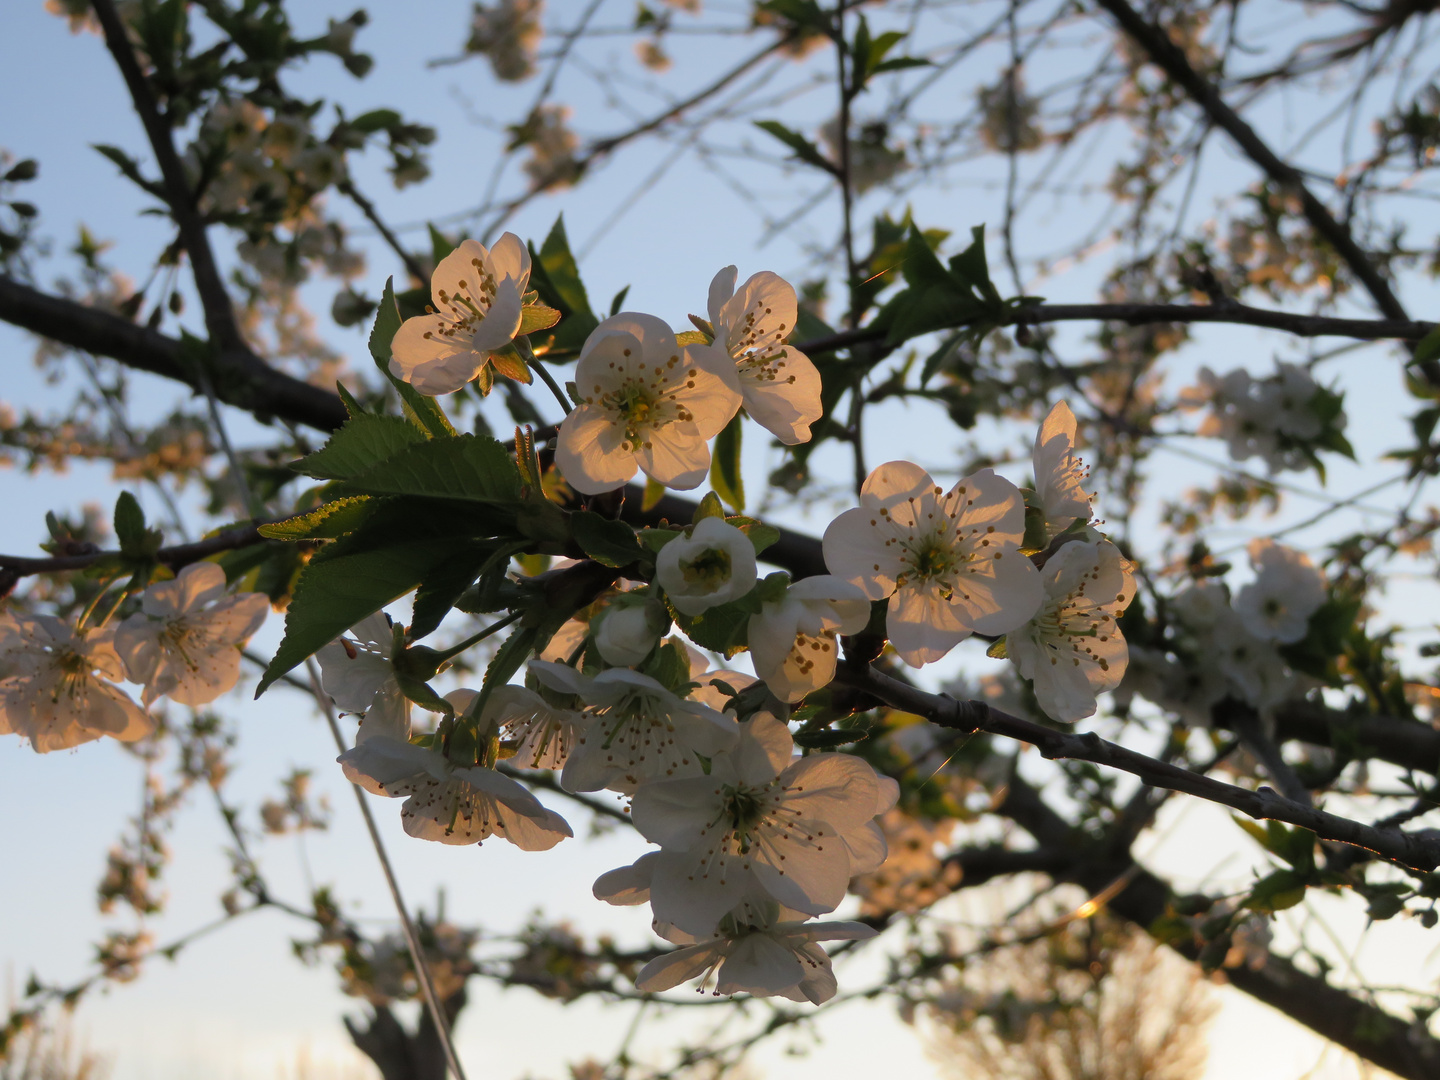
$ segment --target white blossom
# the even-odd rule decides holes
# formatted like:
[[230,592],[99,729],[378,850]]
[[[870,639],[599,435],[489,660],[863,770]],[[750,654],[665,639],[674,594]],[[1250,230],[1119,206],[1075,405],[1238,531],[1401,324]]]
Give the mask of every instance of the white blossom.
[[698,701],[683,700],[650,676],[625,668],[611,668],[589,677],[563,664],[533,660],[528,668],[546,687],[579,697],[586,705],[584,718],[576,728],[575,743],[561,774],[561,786],[574,793],[608,788],[630,795],[642,783],[655,778],[687,775],[700,772],[699,754],[707,758],[733,747],[739,734],[734,719]]
[[708,474],[710,458],[707,440],[722,430],[740,407],[740,382],[733,362],[718,348],[700,345],[680,346],[670,328],[651,315],[624,313],[604,320],[586,339],[574,372],[578,406],[561,423],[555,461],[568,484],[584,494],[598,494],[621,486],[640,470],[667,487],[686,489],[698,486]]
[[808,442],[811,426],[822,415],[820,374],[808,357],[793,346],[785,344],[785,339],[794,332],[799,309],[794,288],[778,275],[767,271],[752,275],[736,293],[737,268],[730,265],[716,274],[709,288],[708,310],[716,342],[736,363],[744,405],[748,414],[786,445]]
[[589,628],[596,648],[606,663],[618,667],[638,665],[652,652],[671,621],[663,606],[652,595],[637,593],[622,593],[608,601],[599,614],[592,618]]
[[543,0],[501,0],[493,6],[476,4],[472,13],[471,32],[466,45],[466,51],[487,55],[497,79],[510,82],[523,81],[535,72],[536,54],[544,34],[541,19],[544,7]]
[[348,779],[375,795],[406,798],[402,808],[402,823],[407,835],[453,845],[478,844],[493,833],[528,851],[547,850],[574,833],[561,816],[543,806],[522,784],[487,767],[454,765],[440,751],[379,734],[343,753],[338,759]]
[[375,734],[385,734],[403,741],[410,735],[410,703],[401,690],[391,659],[394,646],[394,630],[383,612],[376,612],[353,627],[350,632],[318,650],[315,655],[320,667],[322,687],[341,711],[365,715],[356,738],[360,743]]
[[781,701],[795,702],[834,679],[837,659],[837,635],[852,635],[864,629],[870,616],[870,601],[858,586],[827,574],[800,580],[788,586],[780,600],[766,601],[748,623],[748,645],[756,673]]
[[196,706],[209,703],[232,688],[239,679],[242,646],[262,625],[269,609],[268,597],[256,592],[227,596],[225,571],[213,562],[197,562],[183,568],[174,580],[150,585],[142,594],[142,610],[128,617],[116,630],[114,643],[130,681],[144,685],[142,700],[147,707],[163,694],[182,705]]
[[16,616],[0,615],[0,734],[9,733],[28,739],[36,752],[42,753],[75,746],[107,735],[129,742],[142,738],[154,731],[154,720],[114,683],[124,678],[123,666],[113,647],[113,629],[108,627],[77,633],[59,619],[46,615]]
[[1235,608],[1250,634],[1263,640],[1292,643],[1302,640],[1308,631],[1308,620],[1323,604],[1326,595],[1324,578],[1303,553],[1258,537],[1249,546],[1248,550],[1252,566],[1257,574],[1256,580],[1240,590],[1235,599]]
[[1125,674],[1128,653],[1116,621],[1135,594],[1130,568],[1112,542],[1093,542],[1071,541],[1052,554],[1041,572],[1046,594],[1034,618],[1005,637],[1008,656],[1024,677],[1032,681],[1039,705],[1052,718],[1069,723],[1095,713],[1097,693],[1116,688]]
[[720,518],[711,516],[703,518],[693,528],[688,537],[682,533],[669,541],[659,552],[656,561],[655,581],[664,591],[677,610],[688,615],[699,615],[711,608],[741,598],[753,588],[757,580],[756,557],[753,545],[744,532]]
[[482,390],[488,389],[493,354],[511,343],[521,324],[523,297],[528,288],[531,265],[527,247],[514,233],[505,233],[491,250],[468,238],[441,261],[432,277],[433,309],[428,314],[405,320],[391,343],[390,372],[429,397],[449,393],[480,377]]
[[859,507],[844,512],[825,529],[823,548],[827,566],[837,576],[860,587],[871,601],[890,598],[886,627],[893,646],[906,662],[916,667],[937,660],[973,632],[1002,635],[1027,621],[1037,608],[1044,590],[1034,565],[1018,550],[1024,531],[1024,502],[1017,488],[988,469],[964,478],[946,493],[917,465],[899,460],[876,467],[863,485]]
[[736,749],[712,759],[708,775],[646,783],[634,794],[632,817],[639,832],[663,849],[654,864],[650,900],[656,919],[695,934],[708,933],[738,904],[764,897],[812,915],[831,911],[841,902],[852,873],[852,843],[867,870],[879,865],[871,855],[877,837],[883,862],[883,835],[869,828],[878,809],[891,801],[892,788],[882,784],[868,763],[849,754],[825,753],[792,760],[793,742],[786,726],[763,711],[744,723]]
[[[483,723],[494,725],[503,748],[511,753],[508,763],[518,768],[541,769],[558,769],[564,766],[586,719],[575,710],[553,705],[538,693],[521,686],[504,685],[495,688],[486,703]],[[449,692],[445,697],[459,715],[466,713],[477,694],[474,690],[462,689]]]
[[1062,532],[1079,519],[1089,520],[1093,493],[1085,491],[1083,485],[1088,473],[1081,461],[1073,454],[1077,427],[1075,418],[1068,405],[1062,401],[1054,406],[1043,422],[1037,434],[1033,454],[1036,493],[1045,518],[1047,535],[1052,538]]
[[656,924],[657,933],[682,947],[646,963],[635,979],[639,991],[658,992],[699,977],[701,993],[714,978],[716,996],[745,992],[757,997],[778,996],[819,1005],[833,997],[837,989],[830,958],[817,942],[828,940],[858,940],[876,936],[877,930],[858,922],[807,922],[803,913],[770,903],[765,910],[738,917],[727,917],[714,932],[701,938],[674,927]]

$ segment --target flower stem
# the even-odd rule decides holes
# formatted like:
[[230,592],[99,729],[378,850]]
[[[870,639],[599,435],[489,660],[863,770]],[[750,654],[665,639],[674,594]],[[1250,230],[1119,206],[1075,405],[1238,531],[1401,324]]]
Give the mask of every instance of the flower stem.
[[[456,1080],[466,1080],[453,1043],[450,1026],[435,990],[431,973],[422,951],[417,932],[405,906],[398,882],[362,789],[352,784],[360,810],[381,865],[396,909],[426,1007],[430,1015],[451,1073]],[[329,698],[322,690],[318,667],[312,657],[306,661],[312,691],[326,718],[338,749],[343,754],[347,748]]]
[[523,611],[516,611],[501,619],[447,650],[438,653],[435,657],[436,663],[442,663],[452,658],[498,631],[511,624],[523,615]]
[[76,627],[77,633],[94,612],[112,584],[116,581],[119,575],[114,575],[103,580],[95,595],[85,608],[77,620]]
[[567,415],[574,410],[575,406],[535,354],[529,345],[528,338],[517,338],[515,342],[519,352],[530,368],[536,372],[549,389]]

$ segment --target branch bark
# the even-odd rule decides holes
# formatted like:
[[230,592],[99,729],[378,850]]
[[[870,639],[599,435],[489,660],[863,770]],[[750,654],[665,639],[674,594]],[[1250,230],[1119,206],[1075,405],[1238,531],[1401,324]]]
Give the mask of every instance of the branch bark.
[[[1327,982],[1323,977],[1307,973],[1282,956],[1271,954],[1257,970],[1243,965],[1223,972],[1236,988],[1365,1059],[1408,1080],[1431,1080],[1440,1075],[1440,1043],[1421,1028]],[[1109,908],[1147,932],[1166,911],[1173,893],[1167,883],[1145,870],[1137,870],[1128,855],[1107,859],[1086,850],[1072,825],[1043,802],[1038,792],[1016,776],[997,811],[1027,830],[1042,850],[1031,857],[1038,864],[1067,851],[1070,855],[1068,865],[1036,866],[1057,878],[1079,884],[1094,896],[1128,874],[1128,884],[1109,901]],[[1198,958],[1200,946],[1192,942],[1172,942],[1169,946],[1192,961]]]
[[1295,802],[1264,786],[1252,791],[1141,754],[1089,733],[1062,732],[1002,712],[981,701],[961,702],[945,696],[924,692],[866,666],[860,670],[844,665],[837,672],[836,681],[870,695],[887,705],[925,717],[940,726],[967,732],[982,730],[1036,746],[1044,757],[1088,761],[1135,775],[1148,785],[1189,794],[1233,809],[1253,818],[1282,821],[1309,830],[1319,838],[1356,846],[1409,869],[1428,872],[1440,865],[1440,839],[1406,833],[1396,828],[1377,828]]
[[[0,274],[0,320],[68,346],[182,383],[198,393],[203,393],[201,381],[180,340],[136,324],[109,312],[37,290]],[[219,400],[254,414],[260,420],[276,417],[327,432],[339,427],[348,416],[338,395],[275,369],[249,351],[230,354],[224,366],[217,366],[214,389]]]

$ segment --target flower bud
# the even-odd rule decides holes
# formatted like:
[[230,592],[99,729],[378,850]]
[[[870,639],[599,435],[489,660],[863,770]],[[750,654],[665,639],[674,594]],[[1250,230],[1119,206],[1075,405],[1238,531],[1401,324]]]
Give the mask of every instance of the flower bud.
[[630,667],[639,664],[648,656],[669,624],[669,619],[661,605],[649,594],[629,593],[615,598],[591,623],[591,630],[595,644],[602,658],[611,666]]
[[655,580],[665,592],[677,610],[687,615],[698,615],[711,608],[743,597],[754,587],[757,578],[755,551],[749,539],[741,530],[717,517],[706,517],[697,524],[689,537],[679,535],[664,546],[658,555]]

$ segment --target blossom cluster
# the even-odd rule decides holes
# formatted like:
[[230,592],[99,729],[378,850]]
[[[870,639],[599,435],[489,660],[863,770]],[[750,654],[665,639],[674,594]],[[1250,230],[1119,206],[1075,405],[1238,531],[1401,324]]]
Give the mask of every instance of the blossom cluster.
[[1307,636],[1311,619],[1327,600],[1326,580],[1303,553],[1263,538],[1249,544],[1249,556],[1256,578],[1233,595],[1221,582],[1205,581],[1191,585],[1168,602],[1174,636],[1163,644],[1132,647],[1130,673],[1122,690],[1127,697],[1135,693],[1197,724],[1209,725],[1213,706],[1229,697],[1264,713],[1304,688],[1304,676],[1288,668],[1279,647],[1298,643]]
[[[224,569],[213,562],[197,562],[186,567],[172,580],[156,583],[144,590],[139,610],[117,625],[70,626],[54,616],[0,614],[0,731],[25,737],[37,752],[65,749],[106,736],[133,742],[152,733],[156,723],[147,710],[162,696],[189,707],[209,703],[230,690],[238,680],[242,646],[261,626],[269,609],[268,598],[258,593],[227,594]],[[142,709],[118,683],[126,680],[142,686]]]
[[1211,409],[1196,434],[1225,439],[1231,459],[1241,461],[1257,456],[1263,459],[1271,473],[1289,470],[1302,470],[1312,465],[1315,446],[1340,449],[1346,446],[1340,433],[1346,422],[1338,395],[1318,385],[1306,368],[1281,362],[1273,375],[1257,379],[1244,369],[1235,369],[1219,377],[1207,366],[1199,372],[1199,384],[1182,392],[1181,407],[1196,409],[1207,406]]

